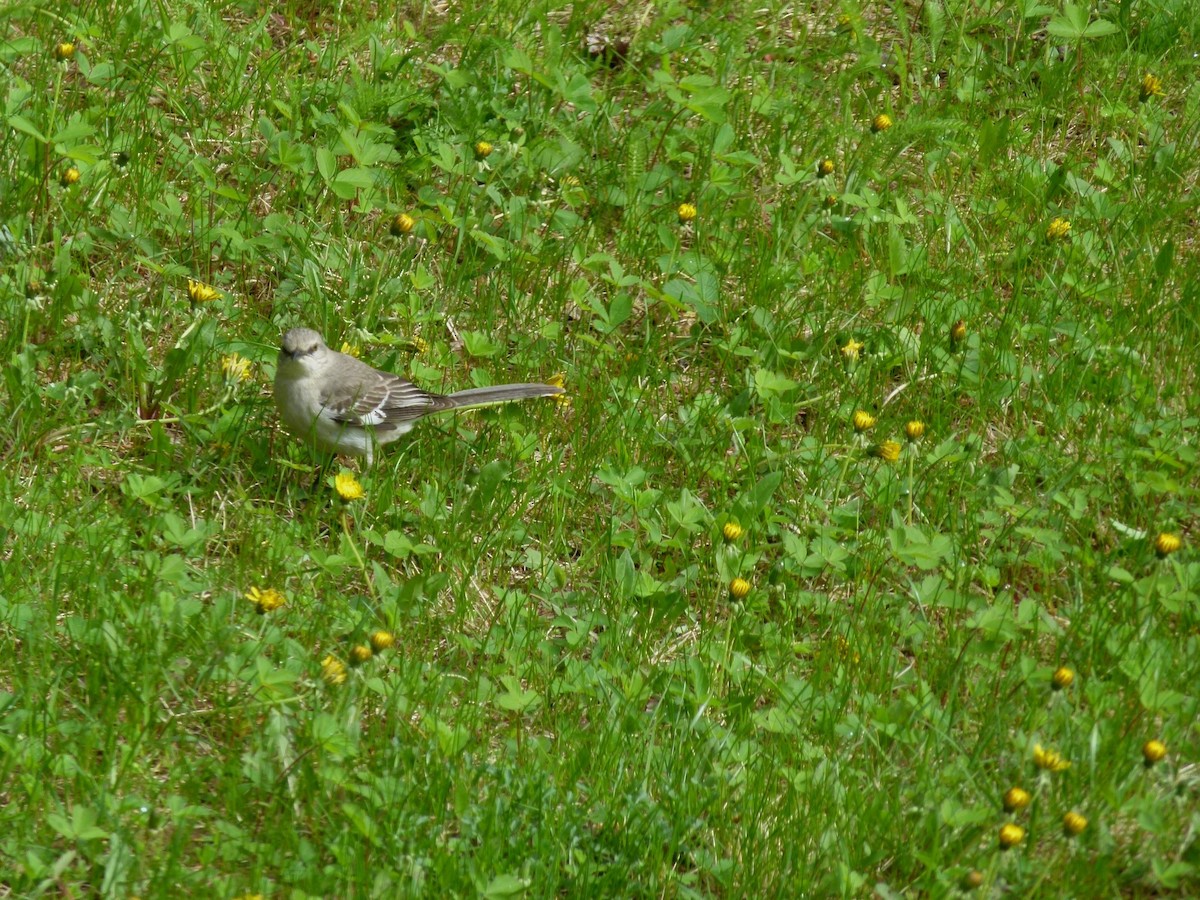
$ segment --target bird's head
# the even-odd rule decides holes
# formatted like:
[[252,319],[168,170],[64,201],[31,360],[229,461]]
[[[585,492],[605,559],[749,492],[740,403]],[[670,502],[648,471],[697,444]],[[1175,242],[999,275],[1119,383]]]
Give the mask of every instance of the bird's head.
[[280,370],[298,375],[310,373],[319,368],[328,352],[328,348],[320,334],[312,329],[300,327],[287,331],[283,337],[278,358],[278,366]]

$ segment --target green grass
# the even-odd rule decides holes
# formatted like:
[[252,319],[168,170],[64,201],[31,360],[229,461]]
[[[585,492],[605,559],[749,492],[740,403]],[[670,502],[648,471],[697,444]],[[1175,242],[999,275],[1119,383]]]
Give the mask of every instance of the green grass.
[[[0,896],[208,897],[581,896],[1151,896],[1200,894],[1200,461],[1200,273],[1194,224],[1200,153],[1197,24],[1191,0],[1144,0],[1087,8],[949,1],[902,5],[514,3],[335,7],[296,0],[269,13],[254,4],[9,5],[1,12],[0,351]],[[301,323],[434,391],[565,374],[571,405],[542,402],[427,420],[368,471],[344,458],[330,471],[279,430],[269,391],[280,332]],[[355,667],[350,653],[379,629],[395,633],[396,646]],[[366,497],[343,503],[331,485],[340,470],[357,472]],[[284,607],[258,615],[251,588],[281,590]],[[1036,744],[1071,761],[1066,772],[1038,771]],[[1000,797],[1017,785],[1033,802],[1007,815]],[[1006,822],[1026,829],[1019,847],[998,849]],[[1164,741],[1166,759],[1144,766],[1142,745]],[[216,299],[191,300],[189,278],[213,286]],[[1082,835],[1064,835],[1064,814],[1086,816]],[[1147,72],[1161,79],[1162,95],[1139,97]],[[1178,552],[1155,553],[1159,534],[1180,536]],[[349,666],[345,681],[326,677],[328,656]],[[877,455],[884,440],[901,442],[895,463]],[[856,409],[878,421],[856,433]]]

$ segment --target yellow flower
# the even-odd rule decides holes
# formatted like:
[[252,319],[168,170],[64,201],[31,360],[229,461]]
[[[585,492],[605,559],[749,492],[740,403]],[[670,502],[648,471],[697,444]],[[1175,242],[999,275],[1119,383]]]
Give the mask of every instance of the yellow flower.
[[412,232],[416,223],[415,219],[407,213],[400,213],[391,220],[390,227],[390,233],[394,236],[398,236],[406,235]]
[[1086,828],[1088,824],[1088,820],[1082,815],[1074,811],[1065,814],[1063,821],[1063,829],[1067,836],[1074,837],[1082,833]]
[[250,380],[252,376],[251,369],[251,361],[235,353],[222,356],[221,365],[222,371],[227,378],[232,381],[240,381],[244,382]]
[[859,432],[863,432],[873,427],[876,423],[876,418],[864,410],[855,410],[852,416],[852,423],[855,430]]
[[349,654],[352,665],[360,665],[370,660],[373,655],[372,646],[365,645],[356,645],[352,647]]
[[72,166],[64,171],[60,179],[60,183],[65,187],[71,186],[79,182],[81,178],[81,174],[78,168]]
[[817,169],[817,173],[819,177],[825,177],[834,173],[836,167],[834,162],[832,159],[826,158],[819,163]]
[[1180,549],[1182,545],[1182,541],[1180,537],[1172,533],[1160,533],[1155,540],[1155,549],[1156,553],[1160,558],[1164,558],[1174,553]]
[[972,869],[965,874],[962,880],[962,885],[965,890],[975,890],[982,886],[984,882],[984,874],[977,869]]
[[1144,102],[1153,97],[1165,95],[1161,79],[1150,73],[1146,73],[1141,81],[1139,88],[1139,101]]
[[481,159],[488,157],[493,151],[493,146],[489,141],[480,140],[474,146],[474,151],[476,156]]
[[1034,762],[1040,768],[1056,773],[1065,771],[1071,767],[1071,762],[1065,759],[1056,751],[1052,749],[1044,749],[1041,744],[1036,744],[1033,752]]
[[256,610],[259,614],[265,614],[280,608],[286,604],[286,599],[283,594],[274,588],[266,588],[252,587],[245,595],[247,599],[254,603]]
[[428,343],[418,336],[405,341],[401,346],[413,353],[420,354],[427,352],[429,348]]
[[1025,830],[1021,827],[1013,823],[1008,823],[1001,827],[999,834],[999,845],[1001,850],[1007,850],[1020,844],[1025,839]]
[[546,384],[564,389],[564,393],[552,395],[551,399],[561,406],[571,406],[571,398],[565,391],[565,375],[562,373],[558,373],[547,379]]
[[371,633],[369,638],[372,649],[377,653],[381,652],[392,647],[395,641],[395,637],[391,632],[380,630]]
[[65,61],[73,57],[76,51],[76,47],[74,43],[70,42],[61,42],[54,47],[53,54],[56,60]]
[[909,420],[905,426],[905,433],[907,438],[911,441],[915,441],[919,440],[924,436],[926,425],[920,420]]
[[865,343],[850,338],[846,344],[840,348],[840,352],[848,359],[853,361],[858,359],[861,351],[865,347]]
[[738,540],[745,534],[744,529],[737,523],[733,521],[728,521],[723,527],[722,532],[725,539],[731,542]]
[[221,298],[222,294],[214,288],[202,282],[189,278],[187,282],[187,287],[189,299],[193,302],[211,302]]
[[685,223],[690,222],[696,218],[698,214],[697,208],[694,204],[685,202],[679,205],[677,212],[680,222]]
[[337,475],[334,480],[334,486],[336,491],[342,500],[349,501],[360,499],[366,494],[361,485],[351,473],[343,472]]
[[339,685],[344,683],[347,678],[347,673],[345,664],[332,655],[328,655],[321,661],[321,676],[329,685]]
[[956,345],[961,343],[966,340],[968,334],[966,325],[964,321],[960,319],[951,326],[950,335],[952,345]]
[[358,345],[355,345],[348,342],[343,342],[340,348],[341,353],[358,358],[360,354],[360,349]]
[[1146,766],[1150,767],[1164,759],[1167,753],[1167,748],[1163,742],[1156,739],[1152,739],[1144,744],[1142,748],[1142,753]]
[[744,599],[749,593],[751,589],[750,583],[746,580],[740,577],[734,579],[730,582],[729,589],[731,595],[734,599],[739,600]]
[[893,121],[889,115],[880,113],[874,117],[871,124],[871,132],[876,133],[886,131],[892,127]]
[[874,449],[874,455],[886,462],[891,463],[897,462],[901,456],[902,448],[900,443],[894,440],[886,440],[877,445]]
[[1012,787],[1003,796],[1003,807],[1005,811],[1010,813],[1022,810],[1030,804],[1031,800],[1031,795],[1026,791],[1019,787]]
[[1061,690],[1070,686],[1074,682],[1075,674],[1073,670],[1065,666],[1059,668],[1053,673],[1051,684],[1053,690]]
[[839,198],[837,194],[827,194],[823,201],[824,208],[831,209],[837,205]]
[[1046,232],[1046,237],[1048,241],[1057,241],[1066,239],[1069,235],[1071,230],[1071,225],[1070,221],[1062,217],[1056,217],[1050,222]]

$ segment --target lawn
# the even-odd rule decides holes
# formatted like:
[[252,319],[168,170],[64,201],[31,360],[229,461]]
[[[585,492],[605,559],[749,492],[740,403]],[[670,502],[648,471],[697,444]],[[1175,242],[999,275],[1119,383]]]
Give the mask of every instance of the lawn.
[[[127,4],[8,3],[0,12],[0,352],[0,897],[1144,897],[1200,895],[1200,200],[1200,23],[1193,0],[852,3],[362,3],[134,2]],[[321,456],[280,429],[271,389],[282,332],[303,324],[331,344],[435,392],[562,377],[568,399],[430,416],[374,460]]]

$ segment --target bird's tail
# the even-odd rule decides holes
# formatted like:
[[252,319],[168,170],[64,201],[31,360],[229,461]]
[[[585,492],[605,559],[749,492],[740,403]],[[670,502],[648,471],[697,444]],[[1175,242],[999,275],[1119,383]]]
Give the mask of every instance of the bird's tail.
[[453,402],[453,409],[468,409],[521,400],[560,395],[564,393],[563,387],[550,384],[524,383],[520,384],[509,384],[490,387],[467,389],[449,395],[445,398]]

